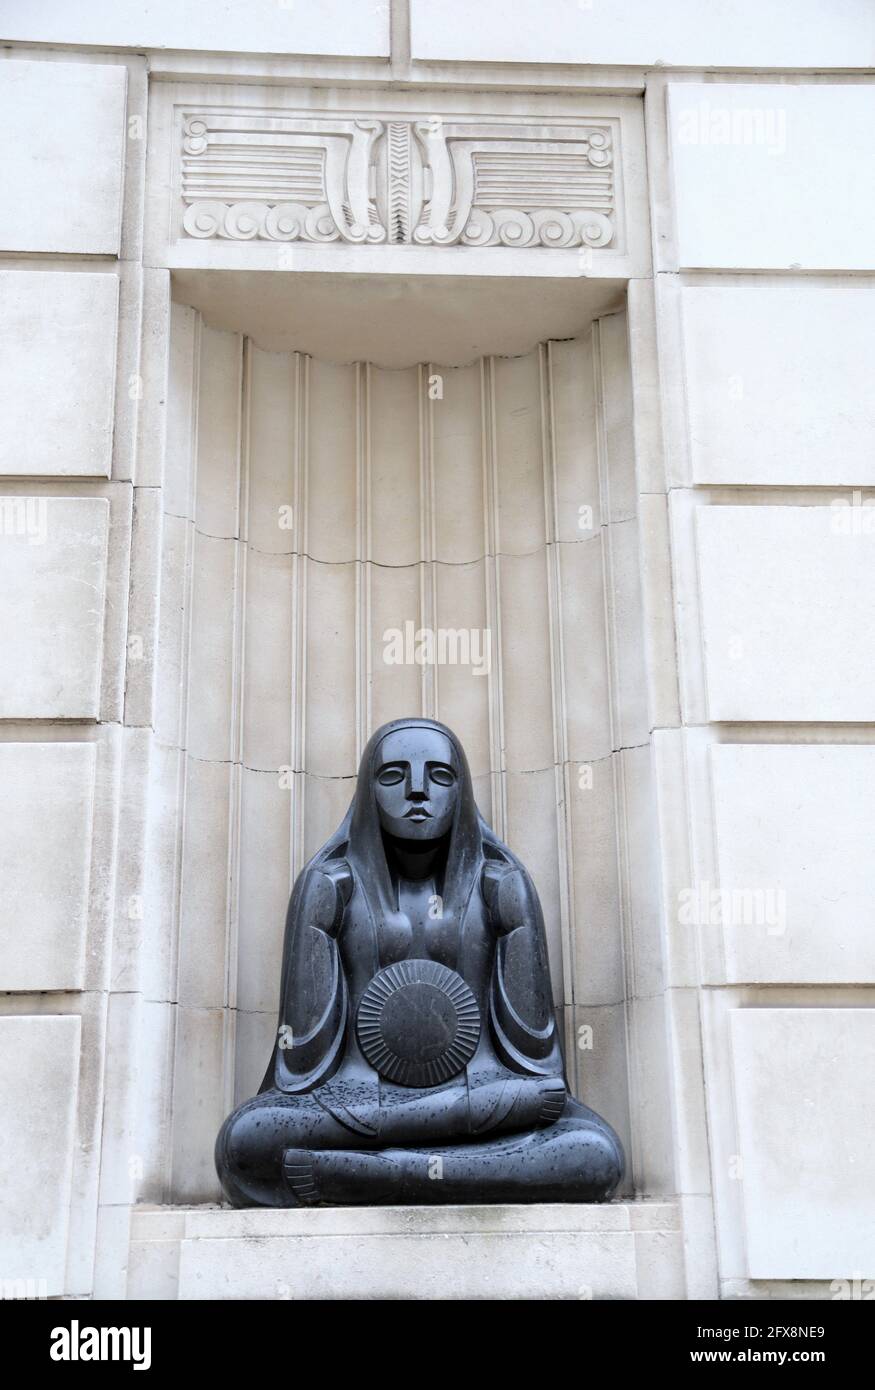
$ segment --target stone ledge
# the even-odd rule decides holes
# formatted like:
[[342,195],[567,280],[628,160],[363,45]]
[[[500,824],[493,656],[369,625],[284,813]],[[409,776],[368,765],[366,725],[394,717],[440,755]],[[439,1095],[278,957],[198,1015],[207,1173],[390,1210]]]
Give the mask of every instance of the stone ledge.
[[349,1300],[540,1299],[674,1299],[685,1298],[679,1213],[675,1202],[643,1201],[590,1206],[566,1204],[538,1205],[234,1210],[216,1206],[173,1207],[141,1206],[132,1211],[128,1297],[145,1299],[276,1300],[345,1299]]

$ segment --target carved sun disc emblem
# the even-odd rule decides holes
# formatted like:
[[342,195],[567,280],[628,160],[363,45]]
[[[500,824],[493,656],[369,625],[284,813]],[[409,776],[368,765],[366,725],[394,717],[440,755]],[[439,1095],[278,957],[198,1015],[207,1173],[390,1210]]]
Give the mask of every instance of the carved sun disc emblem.
[[396,1084],[412,1086],[436,1086],[461,1071],[475,1051],[480,1033],[480,1012],[471,990],[457,973],[433,961],[415,959],[398,963],[377,973],[363,994],[357,1016],[357,1035],[364,1054],[380,1074]]

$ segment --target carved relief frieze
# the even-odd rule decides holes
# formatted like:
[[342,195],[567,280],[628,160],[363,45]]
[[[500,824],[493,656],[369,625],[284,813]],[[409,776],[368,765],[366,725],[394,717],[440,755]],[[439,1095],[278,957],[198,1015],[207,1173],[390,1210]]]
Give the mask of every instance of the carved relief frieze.
[[221,236],[236,240],[252,239],[369,242],[385,241],[387,232],[371,197],[373,145],[384,132],[384,123],[373,120],[273,116],[268,113],[209,113],[188,115],[183,124],[182,193],[186,208],[182,223],[188,235],[202,238]]
[[530,246],[607,246],[613,238],[614,184],[610,128],[500,126],[426,120],[415,127],[431,177],[429,195],[412,236],[415,242],[439,245],[452,244]]
[[187,237],[435,246],[610,247],[616,233],[615,122],[528,122],[500,119],[317,116],[256,110],[234,111],[207,109],[183,111],[181,131],[182,229]]

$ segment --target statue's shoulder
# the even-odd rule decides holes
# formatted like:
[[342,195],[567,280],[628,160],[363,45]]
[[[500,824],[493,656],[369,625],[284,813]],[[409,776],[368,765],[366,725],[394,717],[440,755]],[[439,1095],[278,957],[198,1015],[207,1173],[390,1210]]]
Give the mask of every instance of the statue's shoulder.
[[295,885],[292,901],[295,914],[304,913],[309,923],[329,932],[338,927],[342,918],[344,909],[352,894],[355,881],[351,866],[343,855],[335,853],[329,856],[317,855],[302,870]]
[[354,886],[355,880],[350,864],[342,852],[338,851],[328,858],[323,859],[316,867],[316,871],[328,882],[333,885],[338,894],[343,898],[344,903],[348,902]]
[[485,846],[484,861],[481,879],[482,893],[488,909],[494,921],[509,931],[530,919],[533,909],[537,909],[537,897],[533,882],[521,861],[501,842]]

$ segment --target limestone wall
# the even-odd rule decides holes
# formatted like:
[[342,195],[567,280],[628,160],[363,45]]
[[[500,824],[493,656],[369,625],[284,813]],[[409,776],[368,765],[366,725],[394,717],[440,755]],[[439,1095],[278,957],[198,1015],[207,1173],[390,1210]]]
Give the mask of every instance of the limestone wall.
[[[549,916],[556,993],[574,1085],[625,1133],[633,1194],[679,1200],[687,1296],[830,1296],[873,1270],[873,1197],[868,1175],[875,984],[871,839],[873,488],[871,164],[875,19],[868,3],[751,4],[512,4],[419,3],[275,5],[27,5],[3,16],[0,104],[5,193],[0,208],[0,610],[0,764],[3,768],[0,1076],[7,1135],[0,1164],[0,1278],[42,1281],[48,1295],[124,1296],[132,1205],[213,1197],[207,1140],[224,1111],[255,1084],[274,1021],[270,981],[290,878],[340,814],[368,726],[410,705],[448,719],[466,739],[490,814],[531,865]],[[204,199],[198,158],[228,130],[280,131],[293,149],[315,129],[326,161],[325,208],[298,234],[268,187]],[[496,630],[489,678],[382,663],[382,630],[405,620]],[[572,167],[570,208],[541,207],[530,186],[508,221],[488,194],[510,161],[538,170],[557,201]],[[302,198],[319,158],[307,154],[293,173]],[[456,216],[473,149],[466,217]],[[356,152],[338,174],[338,140]]]

